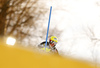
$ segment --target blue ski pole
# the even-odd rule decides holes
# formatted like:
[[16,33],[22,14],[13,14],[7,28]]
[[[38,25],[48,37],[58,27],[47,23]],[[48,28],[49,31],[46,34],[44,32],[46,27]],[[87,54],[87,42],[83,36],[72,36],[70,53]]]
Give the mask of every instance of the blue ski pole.
[[48,23],[47,33],[46,38],[45,49],[46,51],[47,42],[49,29],[50,24],[50,20],[51,16],[52,6],[50,7],[50,11]]

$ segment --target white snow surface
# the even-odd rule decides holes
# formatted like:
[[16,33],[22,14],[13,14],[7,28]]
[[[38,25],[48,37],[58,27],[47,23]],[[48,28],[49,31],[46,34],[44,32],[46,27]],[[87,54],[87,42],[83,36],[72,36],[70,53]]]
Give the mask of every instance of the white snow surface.
[[[46,29],[47,27],[49,15],[49,10],[51,5],[52,7],[52,12],[50,25],[50,29],[52,29],[56,27],[58,30],[62,30],[60,37],[59,38],[58,37],[59,41],[56,47],[57,47],[57,48],[59,52],[59,54],[67,56],[70,56],[82,59],[91,61],[95,61],[96,58],[97,59],[99,60],[95,62],[100,62],[100,42],[98,41],[95,45],[94,47],[94,44],[95,40],[91,41],[90,37],[93,38],[95,38],[100,39],[100,29],[99,31],[100,27],[100,0],[40,0],[40,3],[42,3],[46,4],[46,8],[48,8],[48,11],[44,17],[46,18],[41,25],[39,22],[38,28],[39,26],[38,31],[39,31],[41,32],[36,34],[37,30],[35,30],[36,36],[40,35],[42,36],[41,34],[42,29]],[[37,43],[45,40],[46,35],[43,36],[45,36],[44,39],[42,39],[36,37],[31,39],[37,44]],[[90,30],[89,32],[88,26],[93,31],[94,35],[92,37]],[[38,38],[36,39],[38,40],[33,40],[35,39]],[[42,24],[42,28],[41,27]]]

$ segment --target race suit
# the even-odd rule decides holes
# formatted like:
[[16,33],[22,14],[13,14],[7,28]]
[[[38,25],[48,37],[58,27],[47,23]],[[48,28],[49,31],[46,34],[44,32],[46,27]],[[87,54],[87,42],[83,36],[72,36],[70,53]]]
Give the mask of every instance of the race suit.
[[[55,46],[53,47],[48,46],[51,44],[48,42],[47,43],[46,48],[46,52],[48,52],[57,53],[58,55],[58,51]],[[46,42],[45,41],[41,43],[37,46],[40,48],[40,49],[45,50],[45,44]]]

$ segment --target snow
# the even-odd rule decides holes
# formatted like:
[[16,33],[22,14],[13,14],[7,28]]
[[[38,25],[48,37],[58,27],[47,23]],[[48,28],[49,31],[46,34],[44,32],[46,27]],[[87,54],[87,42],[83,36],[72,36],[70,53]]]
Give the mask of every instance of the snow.
[[[40,3],[47,5],[45,6],[48,10],[48,12],[42,17],[46,19],[44,20],[40,20],[36,22],[38,29],[36,29],[32,27],[34,29],[30,29],[31,31],[31,35],[33,35],[34,36],[30,37],[31,41],[33,44],[34,45],[38,44],[40,42],[44,41],[46,37],[46,31],[48,23],[49,15],[49,10],[51,5],[52,7],[52,12],[50,26],[50,31],[51,29],[55,30],[55,28],[63,32],[61,32],[59,37],[58,38],[59,42],[58,42],[57,46],[56,46],[59,52],[59,54],[67,56],[70,56],[82,59],[91,61],[95,61],[95,59],[98,59],[97,63],[98,61],[100,64],[100,42],[96,42],[98,43],[94,46],[94,44],[95,40],[91,40],[91,38],[95,38],[100,39],[100,21],[100,6],[97,5],[97,2],[100,3],[100,0],[39,0],[40,4],[42,4]],[[94,36],[91,35],[93,34],[89,31],[88,27],[89,28],[94,32]],[[27,41],[27,39],[23,40],[26,42]],[[41,38],[37,37],[39,36],[43,37]],[[92,56],[94,55],[95,57]],[[34,42],[36,43],[33,43]]]
[[[99,4],[100,0],[44,0],[44,2],[46,2],[48,9],[51,5],[53,8],[51,17],[51,21],[50,28],[54,28],[56,25],[56,27],[58,30],[62,30],[63,32],[61,34],[60,39],[59,37],[60,40],[57,46],[56,46],[59,52],[65,54],[63,55],[68,55],[68,53],[71,47],[72,50],[70,51],[70,55],[82,58],[86,58],[84,59],[89,60],[93,61],[93,55],[92,57],[91,50],[92,50],[91,45],[94,49],[94,46],[92,46],[92,42],[89,39],[83,32],[84,32],[83,29],[87,27],[85,26],[93,27],[94,31],[95,37],[99,39],[100,37],[100,29],[99,31],[100,27],[99,28],[100,24],[100,6],[97,6],[97,1]],[[97,59],[100,59],[100,51],[99,49],[100,47],[96,48],[95,48]],[[47,14],[48,16],[48,13]],[[46,28],[46,25],[45,26]]]

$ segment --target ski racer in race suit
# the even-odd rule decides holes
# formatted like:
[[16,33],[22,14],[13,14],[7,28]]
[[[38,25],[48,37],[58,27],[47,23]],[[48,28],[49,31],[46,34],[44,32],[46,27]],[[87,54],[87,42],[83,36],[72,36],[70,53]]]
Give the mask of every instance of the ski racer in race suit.
[[46,41],[43,42],[38,45],[39,48],[43,50],[46,50],[46,52],[49,52],[58,54],[58,51],[55,46],[56,46],[57,42],[58,42],[58,38],[54,36],[51,36],[49,40],[49,42],[47,42],[47,45],[45,49],[45,45]]

